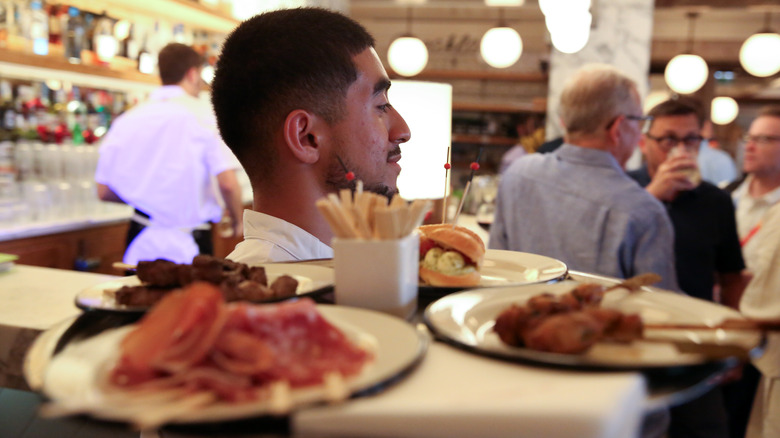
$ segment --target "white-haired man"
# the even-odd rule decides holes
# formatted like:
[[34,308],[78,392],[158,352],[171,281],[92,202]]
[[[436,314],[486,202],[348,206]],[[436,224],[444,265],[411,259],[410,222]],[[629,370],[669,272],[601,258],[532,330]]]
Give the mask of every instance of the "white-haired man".
[[623,278],[646,272],[654,272],[662,276],[661,287],[678,291],[675,270],[672,226],[662,204],[628,177],[623,168],[638,143],[645,121],[636,84],[612,66],[594,64],[581,68],[566,83],[560,99],[559,115],[566,130],[565,143],[552,154],[535,154],[518,159],[503,175],[497,199],[497,213],[491,229],[489,247],[497,249],[505,249],[542,254],[562,260],[572,269]]

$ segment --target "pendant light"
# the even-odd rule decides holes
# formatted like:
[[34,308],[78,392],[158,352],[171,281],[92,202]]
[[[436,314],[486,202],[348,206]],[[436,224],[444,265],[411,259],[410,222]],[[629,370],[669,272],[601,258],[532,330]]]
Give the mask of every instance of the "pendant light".
[[392,42],[388,50],[388,61],[392,69],[400,75],[407,77],[415,76],[421,72],[426,66],[428,59],[428,51],[423,41],[411,35],[411,6],[407,10],[407,29],[406,33]]
[[698,15],[695,11],[687,14],[689,21],[689,26],[688,43],[686,53],[678,55],[671,59],[666,67],[664,75],[667,85],[674,91],[681,94],[690,94],[700,89],[706,82],[709,74],[707,65],[703,58],[693,54],[693,44],[694,22]]
[[571,54],[579,51],[588,43],[592,21],[592,15],[590,11],[591,0],[539,0],[540,9],[545,16],[545,23],[550,35],[550,39],[555,49],[563,53]]
[[771,13],[767,12],[765,16],[765,24],[763,30],[751,36],[745,41],[741,47],[739,55],[740,62],[742,66],[749,74],[759,77],[766,77],[771,76],[780,71],[780,35],[772,31],[770,25]]
[[720,125],[725,125],[734,121],[738,115],[739,109],[737,102],[733,98],[721,96],[722,97],[716,97],[712,100],[711,107],[711,119],[713,123]]
[[499,8],[499,22],[498,26],[491,29],[486,32],[481,39],[480,50],[481,56],[487,64],[495,68],[506,68],[516,63],[522,54],[523,46],[522,40],[518,32],[506,25],[503,16],[503,8]]

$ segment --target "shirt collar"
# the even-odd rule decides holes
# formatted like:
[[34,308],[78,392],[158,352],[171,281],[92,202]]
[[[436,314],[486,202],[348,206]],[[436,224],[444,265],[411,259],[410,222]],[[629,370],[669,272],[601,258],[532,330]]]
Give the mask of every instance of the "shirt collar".
[[149,100],[164,100],[178,97],[182,95],[186,94],[185,90],[181,87],[177,85],[164,85],[154,90],[150,93]]
[[245,239],[253,238],[267,241],[281,248],[297,260],[304,260],[316,258],[332,257],[332,249],[316,237],[299,227],[284,220],[266,214],[251,210],[244,210]]
[[624,173],[624,169],[620,165],[612,154],[603,150],[581,147],[571,144],[565,143],[554,152],[554,153],[563,160],[596,167],[614,168]]
[[744,182],[735,190],[734,195],[739,198],[744,199],[750,199],[754,201],[759,201],[770,205],[775,204],[780,202],[780,187],[778,187],[773,190],[758,197],[754,197],[750,195],[749,188],[753,178],[753,175],[748,175]]

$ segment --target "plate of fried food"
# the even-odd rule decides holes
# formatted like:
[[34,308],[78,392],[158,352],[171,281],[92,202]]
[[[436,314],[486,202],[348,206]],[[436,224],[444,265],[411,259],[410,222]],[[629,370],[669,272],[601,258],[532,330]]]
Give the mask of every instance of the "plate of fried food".
[[490,249],[486,250],[483,242],[477,234],[465,227],[449,224],[422,225],[418,229],[420,236],[420,263],[419,272],[420,280],[419,291],[423,296],[437,297],[460,290],[476,288],[498,287],[553,282],[564,278],[568,271],[566,264],[559,260],[541,255],[512,251]]
[[43,392],[49,401],[41,408],[41,415],[47,417],[85,414],[102,419],[127,422],[142,430],[156,428],[165,424],[219,422],[265,416],[284,415],[313,404],[334,403],[379,390],[396,381],[421,360],[427,349],[428,337],[406,321],[373,311],[332,305],[320,305],[308,298],[261,305],[244,301],[228,303],[217,286],[204,282],[194,282],[167,295],[136,323],[106,330],[85,339],[75,340],[49,357],[41,356],[51,347],[35,342],[25,363],[25,376],[32,389]]
[[313,297],[332,291],[334,280],[334,270],[328,267],[283,263],[266,264],[258,266],[251,266],[226,259],[203,255],[197,255],[191,264],[178,264],[167,260],[141,261],[135,268],[136,275],[125,277],[95,285],[80,292],[75,299],[76,306],[85,310],[99,310],[123,312],[144,312],[170,292],[197,281],[204,281],[218,286],[228,301],[274,302],[296,297],[308,296]]
[[552,284],[542,284],[490,289],[475,289],[447,295],[428,306],[424,314],[425,322],[438,338],[476,353],[506,359],[548,365],[581,369],[648,370],[697,365],[724,359],[747,360],[761,354],[765,335],[733,308],[648,286],[660,279],[652,273],[623,281],[585,274],[578,280],[567,280]]

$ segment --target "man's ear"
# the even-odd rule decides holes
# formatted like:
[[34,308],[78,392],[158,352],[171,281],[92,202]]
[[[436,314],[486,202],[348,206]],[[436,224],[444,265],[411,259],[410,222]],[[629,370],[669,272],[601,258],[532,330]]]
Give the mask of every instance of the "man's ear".
[[187,71],[186,75],[188,81],[193,84],[200,85],[200,69],[197,67],[192,67]]
[[648,154],[646,153],[647,141],[646,137],[643,133],[638,140],[638,145],[641,152],[646,156]]
[[289,113],[285,120],[284,127],[284,134],[285,142],[291,153],[300,161],[308,164],[312,164],[318,161],[321,150],[319,131],[324,122],[321,118],[307,111],[298,109]]
[[620,127],[624,118],[624,115],[619,115],[606,130],[607,137],[609,138],[612,145],[616,145],[619,144],[620,138]]

